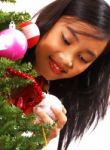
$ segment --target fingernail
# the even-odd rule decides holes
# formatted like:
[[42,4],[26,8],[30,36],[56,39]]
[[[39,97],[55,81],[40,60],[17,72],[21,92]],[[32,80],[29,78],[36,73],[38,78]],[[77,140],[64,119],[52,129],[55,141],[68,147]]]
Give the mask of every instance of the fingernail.
[[62,109],[56,106],[51,106],[51,109],[56,110],[60,110]]
[[49,107],[53,110],[57,109],[53,106]]
[[38,107],[36,110],[37,112],[41,112],[41,108]]
[[34,110],[35,113],[38,113],[39,112],[39,108],[37,106]]

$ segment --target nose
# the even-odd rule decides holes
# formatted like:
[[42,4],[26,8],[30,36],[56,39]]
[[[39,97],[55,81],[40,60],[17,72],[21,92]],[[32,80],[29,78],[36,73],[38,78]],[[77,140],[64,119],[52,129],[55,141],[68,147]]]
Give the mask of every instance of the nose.
[[67,52],[62,52],[62,54],[61,52],[59,56],[61,63],[62,61],[62,63],[64,67],[64,68],[69,69],[73,68],[73,55],[71,53]]

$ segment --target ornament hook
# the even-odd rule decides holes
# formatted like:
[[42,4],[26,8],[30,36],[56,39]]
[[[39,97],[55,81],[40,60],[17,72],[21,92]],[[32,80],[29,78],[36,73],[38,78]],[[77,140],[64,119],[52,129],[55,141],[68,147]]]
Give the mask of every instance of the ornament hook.
[[9,25],[9,29],[16,29],[16,25],[15,25],[14,21],[11,21]]

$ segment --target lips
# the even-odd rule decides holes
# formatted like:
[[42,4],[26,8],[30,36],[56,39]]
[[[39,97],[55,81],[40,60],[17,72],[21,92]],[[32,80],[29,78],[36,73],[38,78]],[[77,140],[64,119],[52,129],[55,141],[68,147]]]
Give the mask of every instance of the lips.
[[64,70],[59,63],[56,62],[53,58],[49,57],[49,65],[52,71],[56,74],[60,74],[64,72]]

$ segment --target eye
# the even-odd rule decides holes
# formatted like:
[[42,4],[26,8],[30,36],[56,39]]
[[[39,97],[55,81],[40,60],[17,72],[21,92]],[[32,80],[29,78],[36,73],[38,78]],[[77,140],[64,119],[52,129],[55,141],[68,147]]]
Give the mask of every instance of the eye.
[[80,60],[85,64],[90,63],[81,55],[79,55]]
[[64,35],[65,34],[62,34],[62,38],[64,42],[66,45],[70,45],[71,44]]

